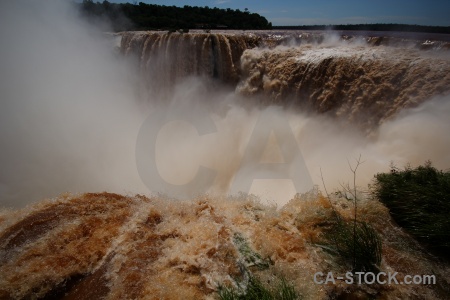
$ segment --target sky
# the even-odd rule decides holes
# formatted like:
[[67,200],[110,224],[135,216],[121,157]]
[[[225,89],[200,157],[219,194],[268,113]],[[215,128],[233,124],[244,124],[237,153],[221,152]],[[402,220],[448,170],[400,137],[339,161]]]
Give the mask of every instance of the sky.
[[[450,0],[343,0],[339,1],[323,0],[288,0],[268,1],[246,0],[193,0],[189,1],[177,0],[163,0],[145,1],[137,1],[151,4],[185,6],[183,5],[239,9],[243,10],[247,8],[251,11],[262,15],[275,25],[322,25],[380,23],[393,23],[427,25],[444,26],[450,26]],[[126,1],[115,1],[109,0],[109,2],[121,3]],[[127,1],[133,3],[135,1]]]

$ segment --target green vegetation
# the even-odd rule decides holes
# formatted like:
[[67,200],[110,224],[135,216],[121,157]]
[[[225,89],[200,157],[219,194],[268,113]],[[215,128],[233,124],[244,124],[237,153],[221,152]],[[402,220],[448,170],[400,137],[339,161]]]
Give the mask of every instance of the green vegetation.
[[225,300],[250,300],[254,299],[261,300],[290,300],[299,299],[299,296],[292,285],[291,285],[283,278],[281,278],[275,287],[266,287],[249,269],[256,266],[258,270],[264,270],[270,268],[270,261],[267,259],[262,259],[261,255],[253,250],[251,248],[246,239],[239,233],[235,233],[233,237],[233,241],[241,257],[238,263],[240,267],[242,275],[241,280],[235,280],[236,287],[227,287],[220,284],[218,288],[218,294],[220,299]]
[[184,7],[168,6],[141,3],[137,4],[123,3],[125,4],[117,4],[106,1],[94,3],[92,0],[85,0],[78,6],[82,15],[92,21],[108,21],[112,24],[114,31],[137,30],[174,29],[212,29],[216,28],[221,29],[267,29],[271,28],[271,24],[263,17],[255,13],[251,13],[247,10],[243,11],[238,10],[191,6],[185,5]]
[[264,286],[259,279],[254,276],[250,274],[248,282],[246,286],[238,285],[238,288],[228,288],[223,286],[219,286],[218,294],[221,300],[292,300],[299,299],[299,296],[296,292],[293,286],[288,283],[284,278],[280,280],[278,284],[274,289],[270,289]]
[[267,259],[262,259],[261,255],[251,249],[246,240],[241,234],[235,233],[233,240],[234,244],[237,246],[238,250],[242,257],[242,263],[246,268],[255,266],[261,270],[269,268],[270,261]]
[[[349,162],[349,167],[353,175],[353,187],[348,186],[343,186],[343,190],[335,194],[344,195],[347,200],[352,201],[354,206],[353,219],[350,221],[345,221],[341,215],[336,211],[330,200],[330,204],[335,221],[331,228],[326,235],[326,246],[321,246],[327,251],[338,256],[341,261],[352,267],[352,272],[378,272],[381,261],[382,249],[382,244],[381,239],[375,230],[367,222],[358,221],[357,216],[358,193],[356,185],[356,175],[359,167],[362,163],[361,156],[357,159],[354,168]],[[324,186],[328,199],[330,199],[324,182]]]
[[418,25],[396,24],[349,24],[347,25],[310,25],[288,26],[273,26],[273,29],[277,29],[304,30],[341,30],[364,31],[388,31],[411,32],[441,33],[450,33],[450,26],[428,26]]
[[377,233],[370,225],[365,222],[357,222],[356,225],[352,222],[347,223],[343,221],[340,221],[335,224],[327,235],[328,240],[331,242],[329,246],[323,248],[332,254],[336,254],[346,265],[352,266],[352,272],[379,272],[378,268],[381,262],[382,246],[381,240]]
[[403,170],[392,167],[390,173],[380,173],[375,176],[376,180],[373,190],[373,195],[389,208],[391,215],[396,222],[416,238],[423,243],[440,254],[448,258],[450,257],[450,220],[449,216],[450,208],[450,172],[439,171],[428,162],[423,166],[415,168],[407,167]]

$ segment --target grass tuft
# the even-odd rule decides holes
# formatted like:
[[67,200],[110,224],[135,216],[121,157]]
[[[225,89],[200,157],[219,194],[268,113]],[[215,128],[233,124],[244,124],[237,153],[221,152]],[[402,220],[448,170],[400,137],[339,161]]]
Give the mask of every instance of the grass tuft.
[[270,259],[263,259],[260,254],[252,250],[246,239],[239,233],[235,233],[233,237],[233,241],[241,255],[241,259],[238,263],[242,273],[242,280],[235,280],[235,287],[227,287],[220,284],[219,283],[218,290],[219,299],[226,300],[290,300],[299,299],[299,296],[292,285],[290,285],[283,277],[275,287],[267,287],[251,272],[249,268],[256,267],[260,270],[268,269],[270,266]]
[[327,235],[328,240],[332,243],[328,247],[324,247],[324,249],[331,253],[336,254],[347,264],[352,266],[354,272],[378,272],[381,261],[382,247],[382,243],[380,238],[376,231],[366,222],[357,222],[355,227],[354,221],[348,222],[340,221],[333,227]]
[[249,280],[246,286],[240,285],[238,283],[238,288],[228,288],[223,286],[219,286],[218,293],[220,299],[223,300],[292,300],[299,299],[299,296],[292,285],[290,285],[283,277],[278,284],[273,290],[264,286],[258,278],[251,274],[249,274]]
[[322,175],[322,181],[334,216],[335,222],[326,235],[327,240],[327,245],[322,245],[323,249],[333,254],[335,254],[346,263],[352,266],[353,272],[378,272],[381,263],[382,247],[381,238],[373,228],[367,222],[358,221],[357,216],[358,200],[358,192],[356,184],[356,180],[357,170],[363,162],[360,155],[353,167],[349,161],[349,167],[353,174],[353,188],[348,185],[342,185],[343,190],[336,193],[343,196],[348,200],[353,202],[354,210],[353,219],[350,221],[345,221],[339,213],[335,210],[328,194],[324,180]]

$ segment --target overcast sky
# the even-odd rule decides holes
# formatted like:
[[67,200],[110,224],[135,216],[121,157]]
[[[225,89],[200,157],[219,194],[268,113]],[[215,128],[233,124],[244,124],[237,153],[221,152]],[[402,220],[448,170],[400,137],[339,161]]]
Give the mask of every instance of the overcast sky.
[[[450,0],[355,0],[332,1],[328,0],[287,0],[269,1],[247,0],[193,0],[189,1],[177,0],[157,0],[153,1],[136,1],[154,4],[182,6],[186,5],[195,6],[203,6],[239,9],[243,10],[247,8],[251,11],[262,15],[275,25],[348,24],[371,23],[395,23],[429,25],[450,26]],[[126,1],[109,1],[118,3]],[[135,1],[127,1],[133,3]]]

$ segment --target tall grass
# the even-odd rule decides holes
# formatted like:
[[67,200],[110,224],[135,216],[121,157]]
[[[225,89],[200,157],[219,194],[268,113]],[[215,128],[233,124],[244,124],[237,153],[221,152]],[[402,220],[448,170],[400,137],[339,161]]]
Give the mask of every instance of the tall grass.
[[382,247],[381,239],[375,230],[366,222],[348,222],[340,221],[334,225],[327,235],[328,240],[332,242],[328,247],[324,248],[333,254],[337,254],[341,261],[352,266],[352,272],[378,272],[381,261]]
[[356,181],[357,170],[362,163],[360,155],[353,167],[349,161],[349,167],[353,175],[353,186],[347,185],[342,185],[343,190],[339,194],[350,195],[351,197],[346,196],[347,200],[352,201],[354,208],[352,221],[345,221],[342,217],[335,209],[330,199],[330,195],[328,194],[324,180],[322,175],[322,181],[333,212],[335,223],[327,233],[326,238],[328,241],[326,246],[321,245],[325,250],[333,254],[337,255],[340,260],[346,264],[351,266],[353,272],[363,271],[368,272],[378,272],[381,261],[382,247],[381,239],[377,233],[370,224],[358,220],[357,210],[358,206],[358,195]]
[[450,258],[450,172],[446,172],[440,171],[433,167],[429,161],[425,165],[415,168],[407,167],[402,170],[392,167],[390,173],[380,173],[375,176],[376,180],[372,191],[373,195],[389,208],[391,215],[395,221],[412,235],[430,248],[446,258]]

